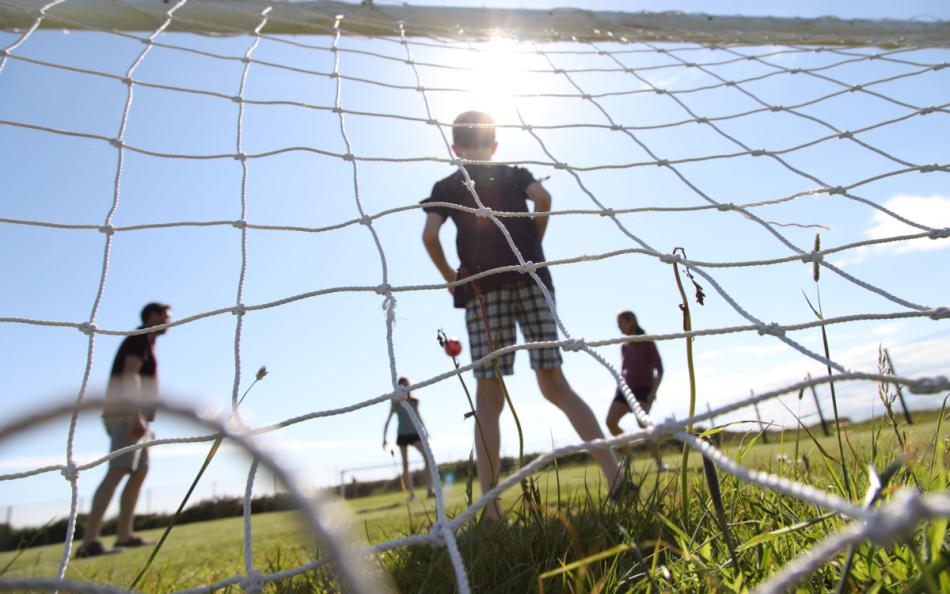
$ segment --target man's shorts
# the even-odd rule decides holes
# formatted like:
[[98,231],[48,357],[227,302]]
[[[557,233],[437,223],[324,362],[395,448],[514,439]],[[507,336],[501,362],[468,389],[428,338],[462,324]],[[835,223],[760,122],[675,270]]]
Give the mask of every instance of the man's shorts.
[[[482,299],[472,299],[466,307],[466,320],[473,362],[489,354],[492,350],[489,345],[489,330],[495,350],[516,344],[516,321],[527,342],[557,341],[557,325],[540,288],[533,280],[521,283],[503,286],[483,294]],[[562,359],[559,349],[555,348],[529,349],[531,367],[536,370],[560,367]],[[495,359],[503,375],[512,375],[515,352],[510,352]],[[474,376],[479,379],[495,377],[494,364],[489,362],[474,368]],[[487,320],[482,319],[482,301]]]
[[[103,420],[107,432],[111,438],[110,451],[114,451],[138,443],[142,438],[135,439],[132,435],[133,423],[124,419],[104,418]],[[132,472],[148,470],[148,448],[143,448],[109,460],[109,469],[117,468]]]

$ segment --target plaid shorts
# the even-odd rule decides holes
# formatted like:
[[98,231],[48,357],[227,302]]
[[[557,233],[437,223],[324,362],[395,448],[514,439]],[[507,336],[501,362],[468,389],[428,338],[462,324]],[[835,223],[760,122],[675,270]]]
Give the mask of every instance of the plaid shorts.
[[[539,286],[533,280],[494,289],[484,294],[481,299],[472,299],[466,307],[466,322],[473,362],[492,352],[489,346],[488,328],[496,349],[514,345],[516,340],[515,322],[517,322],[527,342],[557,341],[557,328],[556,323]],[[559,348],[529,349],[531,369],[544,369],[560,367],[562,360]],[[502,375],[512,375],[515,352],[511,352],[496,358]],[[475,378],[488,378],[495,377],[494,365],[490,362],[474,368]],[[483,322],[480,301],[483,301],[488,326]]]

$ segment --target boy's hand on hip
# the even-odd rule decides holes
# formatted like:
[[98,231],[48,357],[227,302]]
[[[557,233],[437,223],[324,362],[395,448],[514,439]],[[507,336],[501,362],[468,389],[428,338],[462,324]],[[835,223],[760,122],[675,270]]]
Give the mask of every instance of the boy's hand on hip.
[[[455,271],[451,271],[444,274],[444,277],[447,283],[451,283],[457,281],[457,274]],[[450,293],[454,295],[455,287],[453,286],[446,287]]]

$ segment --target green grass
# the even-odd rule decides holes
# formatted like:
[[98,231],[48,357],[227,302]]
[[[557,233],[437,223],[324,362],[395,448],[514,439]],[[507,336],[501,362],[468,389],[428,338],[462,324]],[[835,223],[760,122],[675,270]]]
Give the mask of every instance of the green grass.
[[[737,544],[735,567],[715,518],[699,455],[693,452],[689,460],[690,518],[683,519],[678,472],[657,475],[648,456],[640,456],[631,470],[644,485],[640,503],[620,506],[603,504],[603,484],[595,465],[554,468],[535,476],[543,504],[541,510],[529,510],[520,499],[519,486],[505,493],[504,505],[511,510],[507,527],[466,527],[461,548],[474,592],[538,592],[540,575],[544,592],[744,592],[828,534],[846,525],[842,518],[822,518],[823,510],[747,484],[719,472],[726,519]],[[195,587],[243,573],[243,531],[240,517],[176,527],[140,587],[147,592],[161,592]],[[950,545],[946,522],[935,521],[920,527],[910,542],[883,549],[865,544],[857,548],[846,591],[927,592],[920,566],[927,566],[937,591],[950,592]],[[743,442],[726,444],[726,453],[747,467],[771,471],[839,494],[842,490],[838,463],[826,459],[820,450],[837,455],[836,438],[816,437],[817,444],[804,432],[790,430],[764,444],[750,433]],[[360,541],[377,543],[411,534],[427,533],[435,517],[433,500],[408,503],[402,493],[392,493],[347,501],[355,519],[354,528]],[[313,559],[316,553],[293,512],[273,512],[253,517],[254,568],[266,572],[285,570]],[[945,424],[939,434],[934,414],[929,419],[909,427],[901,426],[911,456],[884,494],[885,499],[897,486],[918,484],[922,490],[947,490],[948,432]],[[379,560],[400,592],[454,592],[454,578],[443,548],[413,545],[382,555]],[[901,454],[893,428],[883,420],[849,429],[845,454],[860,498],[868,484],[868,462],[881,470]],[[70,562],[68,578],[127,586],[148,555],[148,550],[129,550],[121,554]],[[46,546],[25,550],[6,575],[54,575],[62,546]],[[268,586],[267,592],[333,591],[332,572],[325,570]],[[834,592],[843,562],[843,554],[802,584],[800,592]],[[450,516],[465,508],[465,484],[457,483],[446,490]],[[679,454],[669,449],[666,464],[678,467]],[[807,466],[791,461],[796,451],[809,461]],[[5,566],[15,553],[2,553],[0,567]],[[158,539],[159,530],[143,532],[146,538]]]

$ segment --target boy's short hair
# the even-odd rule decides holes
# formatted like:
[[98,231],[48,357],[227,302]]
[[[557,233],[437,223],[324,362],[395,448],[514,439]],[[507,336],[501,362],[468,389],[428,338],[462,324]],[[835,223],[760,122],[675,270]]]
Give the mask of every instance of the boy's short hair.
[[411,383],[408,377],[403,376],[398,378],[397,383],[400,385],[407,386]]
[[[462,148],[480,148],[495,145],[495,131],[493,118],[487,112],[468,111],[459,115],[453,122],[453,144]],[[470,124],[484,124],[488,126],[475,127]]]

